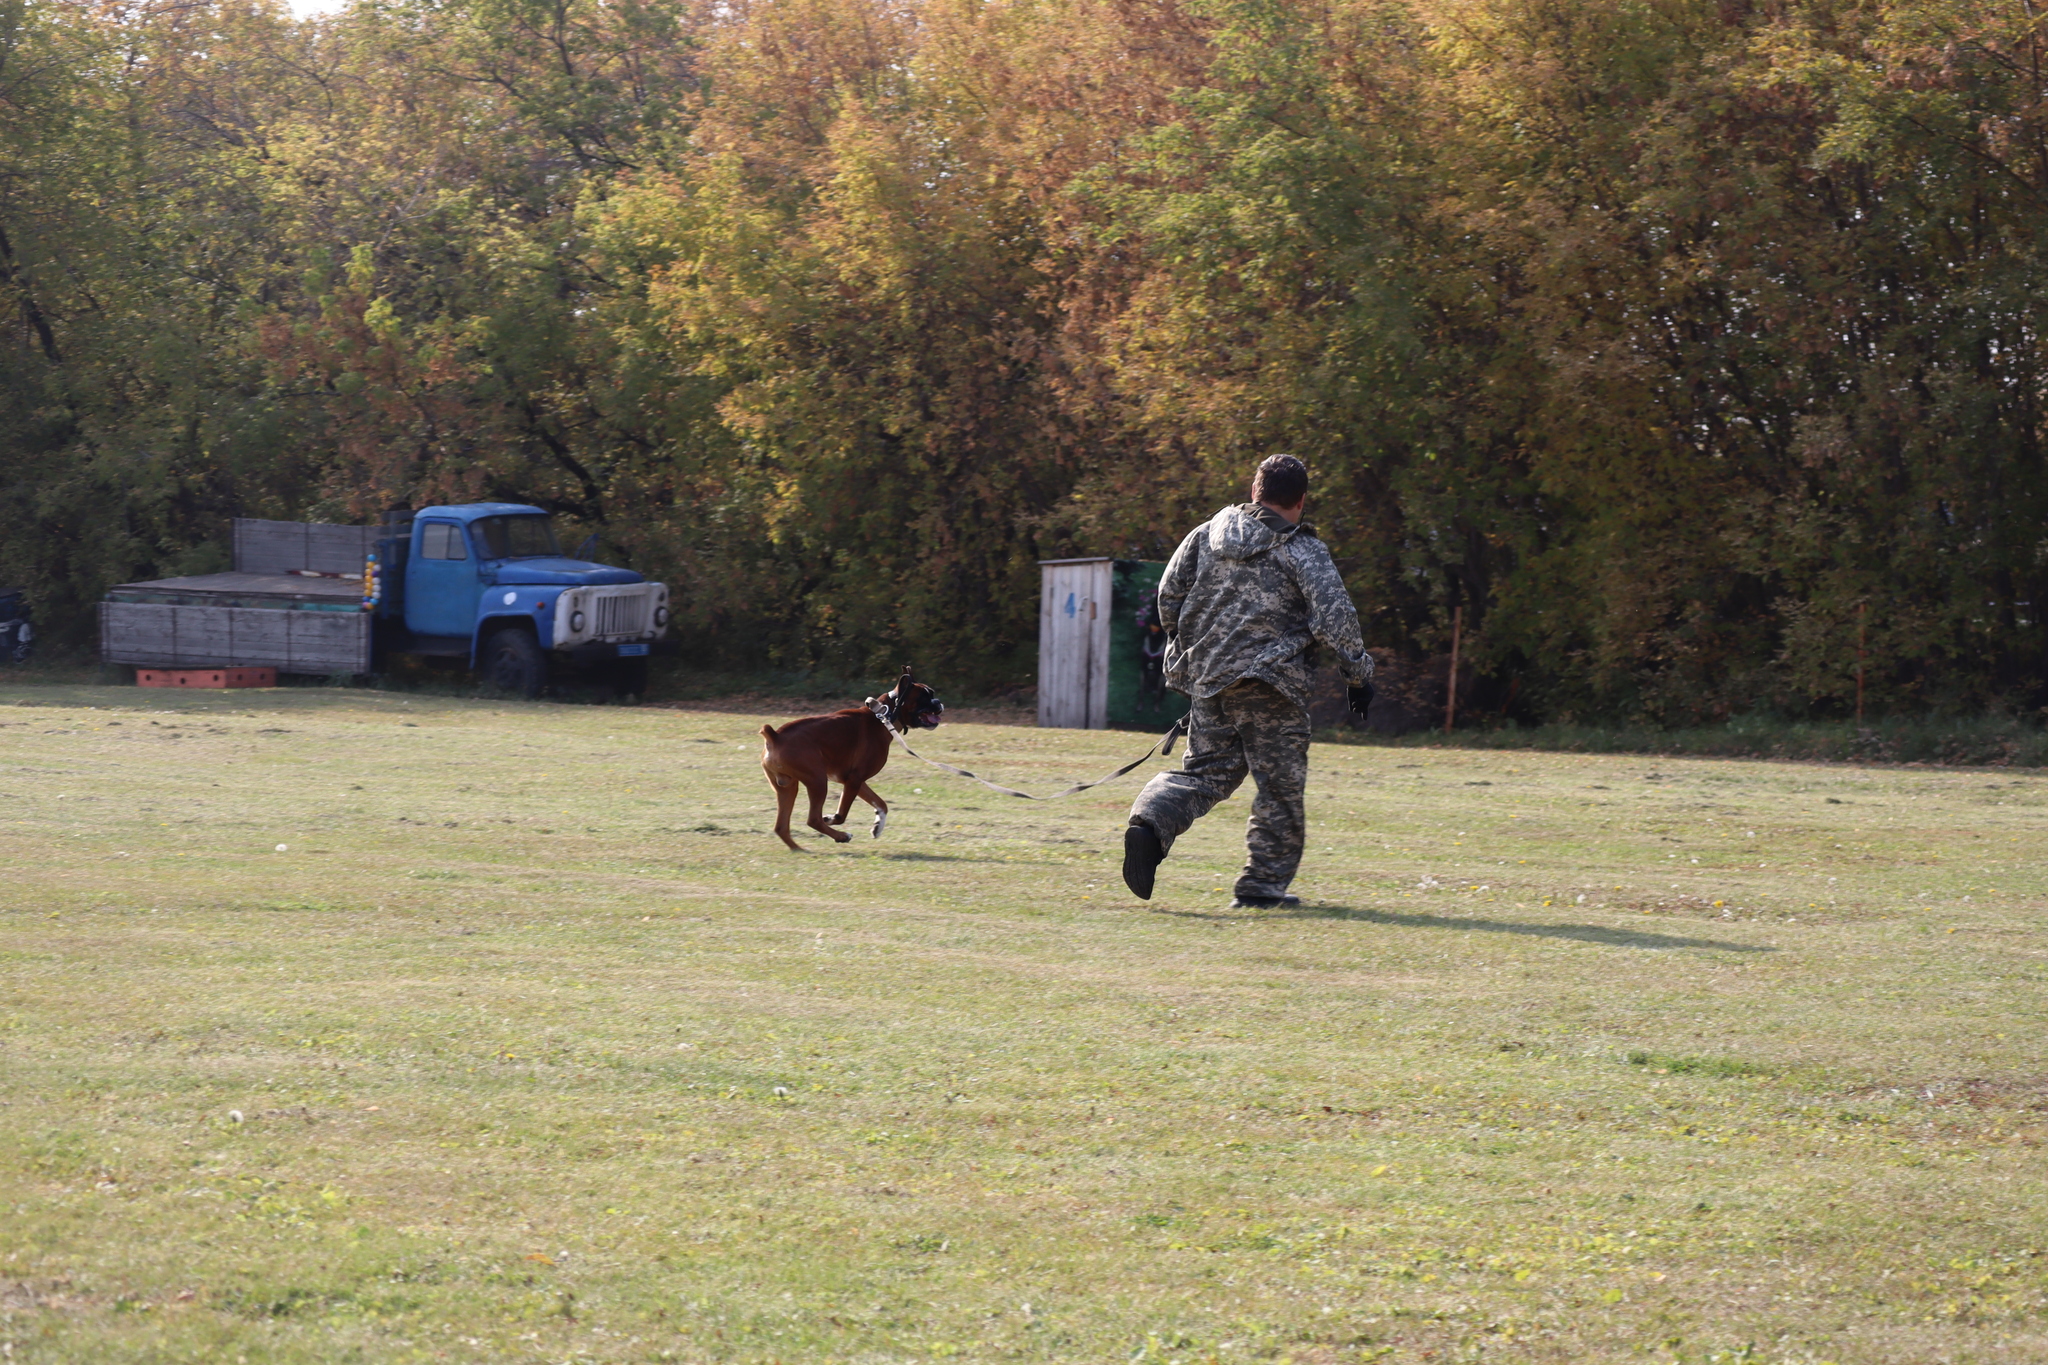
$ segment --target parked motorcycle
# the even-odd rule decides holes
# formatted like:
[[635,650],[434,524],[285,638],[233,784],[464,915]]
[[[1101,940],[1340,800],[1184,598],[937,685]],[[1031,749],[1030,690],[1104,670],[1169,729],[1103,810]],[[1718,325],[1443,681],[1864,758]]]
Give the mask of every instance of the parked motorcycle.
[[32,655],[34,634],[30,611],[24,600],[25,590],[17,588],[0,588],[0,663],[26,663]]

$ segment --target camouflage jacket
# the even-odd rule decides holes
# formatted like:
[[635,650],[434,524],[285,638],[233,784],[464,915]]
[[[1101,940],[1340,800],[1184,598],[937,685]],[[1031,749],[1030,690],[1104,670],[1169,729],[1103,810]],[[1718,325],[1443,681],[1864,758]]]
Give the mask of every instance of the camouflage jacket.
[[1265,680],[1305,710],[1311,690],[1311,646],[1318,642],[1328,649],[1349,684],[1356,685],[1372,677],[1373,661],[1365,649],[1358,617],[1327,549],[1307,525],[1295,526],[1255,503],[1227,507],[1189,533],[1172,556],[1158,590],[1159,615],[1169,637],[1165,667],[1166,684],[1195,698],[1212,696],[1245,677]]

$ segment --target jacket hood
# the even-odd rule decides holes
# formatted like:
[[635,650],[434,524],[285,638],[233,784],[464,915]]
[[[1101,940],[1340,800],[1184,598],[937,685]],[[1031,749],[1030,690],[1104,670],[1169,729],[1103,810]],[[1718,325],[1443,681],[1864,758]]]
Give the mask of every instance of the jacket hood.
[[1245,503],[1221,509],[1209,522],[1208,547],[1219,556],[1235,560],[1248,560],[1281,544],[1295,533],[1296,527],[1288,527],[1284,533],[1276,530],[1259,514],[1261,510],[1256,504]]
[[496,583],[513,585],[558,586],[566,588],[645,582],[642,575],[632,570],[595,564],[563,557],[548,557],[505,561],[499,564],[494,575]]

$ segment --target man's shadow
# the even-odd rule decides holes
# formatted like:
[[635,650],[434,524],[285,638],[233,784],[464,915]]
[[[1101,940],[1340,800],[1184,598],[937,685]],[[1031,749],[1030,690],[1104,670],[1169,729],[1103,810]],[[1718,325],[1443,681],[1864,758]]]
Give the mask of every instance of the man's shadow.
[[1156,913],[1208,920],[1231,920],[1293,918],[1335,919],[1409,927],[1512,934],[1526,936],[1569,939],[1618,947],[1657,949],[1697,948],[1746,953],[1765,953],[1779,951],[1775,947],[1635,931],[1588,924],[1550,924],[1466,918],[1327,905],[1298,907],[1243,913],[1159,909]]

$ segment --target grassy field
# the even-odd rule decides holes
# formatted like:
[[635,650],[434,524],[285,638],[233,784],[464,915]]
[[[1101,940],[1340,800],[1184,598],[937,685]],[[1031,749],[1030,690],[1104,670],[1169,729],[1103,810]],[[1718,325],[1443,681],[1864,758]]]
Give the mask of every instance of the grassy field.
[[[1000,798],[897,757],[876,784],[896,809],[885,838],[795,856],[773,841],[754,713],[481,702],[340,690],[175,694],[71,685],[0,688],[0,1358],[10,1362],[661,1361],[2048,1361],[2048,994],[2039,831],[2048,775],[1319,745],[1298,913],[1227,910],[1246,802],[1234,800],[1180,844],[1149,907],[1124,894],[1113,854],[1135,778],[1050,806]],[[1034,730],[987,712],[924,737],[926,751],[1041,791],[1116,766],[1142,737]]]

